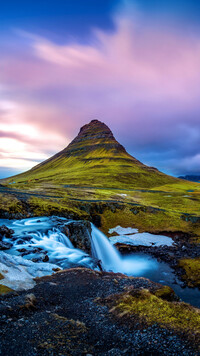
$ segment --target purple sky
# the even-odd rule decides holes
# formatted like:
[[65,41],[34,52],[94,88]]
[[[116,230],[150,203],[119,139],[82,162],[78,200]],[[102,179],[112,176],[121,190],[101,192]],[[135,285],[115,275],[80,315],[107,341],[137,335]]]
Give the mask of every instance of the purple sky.
[[[136,6],[137,1],[119,1],[117,7],[111,6],[96,18],[88,12],[92,7],[85,8],[85,15],[79,13],[78,8],[70,10],[73,17],[68,29],[64,24],[55,26],[49,19],[45,21],[41,14],[39,23],[36,15],[28,21],[28,15],[22,13],[17,24],[12,18],[0,27],[0,46],[1,50],[0,65],[0,178],[26,170],[65,147],[78,132],[80,127],[94,118],[98,118],[109,126],[120,143],[124,145],[128,152],[143,162],[172,175],[189,174],[200,174],[200,31],[194,19],[186,23],[182,12],[177,11],[177,15],[170,9],[153,8],[147,9],[141,6]],[[81,28],[80,21],[88,17],[87,26],[83,23]],[[55,15],[58,21],[60,16]]]

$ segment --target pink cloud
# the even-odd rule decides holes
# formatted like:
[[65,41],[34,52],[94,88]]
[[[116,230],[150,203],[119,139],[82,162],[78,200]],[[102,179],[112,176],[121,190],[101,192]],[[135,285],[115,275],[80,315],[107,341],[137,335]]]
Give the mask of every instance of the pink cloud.
[[[30,44],[27,48],[20,48],[14,58],[3,53],[0,62],[0,82],[4,88],[4,103],[8,99],[17,103],[17,113],[14,117],[14,111],[7,108],[4,113],[4,119],[10,127],[16,123],[37,128],[38,137],[31,137],[26,132],[20,140],[24,142],[29,140],[40,152],[56,152],[76,134],[79,127],[94,117],[99,117],[116,130],[116,136],[132,149],[146,145],[159,146],[163,145],[162,141],[179,141],[182,133],[180,127],[182,123],[200,130],[199,118],[200,110],[199,96],[200,92],[200,37],[171,31],[163,29],[158,26],[146,23],[138,16],[134,16],[134,22],[127,15],[117,14],[116,19],[116,31],[111,33],[94,30],[96,37],[96,41],[88,45],[72,44],[59,45],[43,38],[28,34],[22,34]],[[193,136],[189,129],[188,134],[189,146],[192,142]]]

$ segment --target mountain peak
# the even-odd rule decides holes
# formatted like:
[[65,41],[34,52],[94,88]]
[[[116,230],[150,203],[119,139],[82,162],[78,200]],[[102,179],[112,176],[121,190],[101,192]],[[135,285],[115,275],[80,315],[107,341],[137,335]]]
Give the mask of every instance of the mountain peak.
[[85,152],[90,152],[99,148],[103,149],[107,151],[111,149],[114,150],[126,152],[123,146],[118,143],[109,127],[104,123],[96,119],[94,119],[89,123],[80,128],[79,134],[75,138],[68,146],[64,151],[71,154],[77,154]]
[[87,133],[92,135],[92,134],[96,135],[98,131],[99,134],[100,133],[107,135],[109,135],[113,137],[112,131],[110,129],[106,124],[97,119],[92,119],[91,122],[81,127],[79,134],[87,134]]

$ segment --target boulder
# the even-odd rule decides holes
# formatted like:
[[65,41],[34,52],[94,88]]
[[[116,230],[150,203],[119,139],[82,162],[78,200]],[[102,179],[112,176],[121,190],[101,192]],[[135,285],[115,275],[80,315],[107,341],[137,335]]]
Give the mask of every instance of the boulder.
[[91,254],[91,226],[90,222],[86,221],[72,221],[65,224],[61,227],[61,231],[69,238],[75,248],[81,249],[89,254]]
[[0,240],[4,239],[2,238],[4,237],[8,238],[12,238],[13,233],[14,235],[14,230],[10,229],[4,225],[3,225],[1,226],[0,227]]

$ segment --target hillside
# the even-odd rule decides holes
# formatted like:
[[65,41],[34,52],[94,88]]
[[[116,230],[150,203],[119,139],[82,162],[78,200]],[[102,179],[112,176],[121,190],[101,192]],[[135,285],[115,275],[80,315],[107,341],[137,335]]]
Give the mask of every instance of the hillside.
[[49,183],[71,185],[93,187],[130,189],[131,188],[150,188],[169,183],[176,183],[177,179],[166,175],[151,167],[146,166],[127,153],[124,147],[117,142],[109,128],[103,123],[97,120],[92,120],[90,123],[82,127],[76,138],[63,150],[52,157],[26,172],[5,181],[9,183],[15,182],[21,184],[26,183]]
[[0,193],[0,217],[21,217],[29,215],[57,215],[92,220],[105,232],[116,225],[137,227],[141,231],[157,232],[164,231],[174,232],[179,231],[187,233],[195,243],[200,241],[200,184],[191,182],[172,177],[160,172],[156,169],[143,164],[126,152],[125,148],[117,142],[109,128],[103,123],[97,120],[93,120],[88,124],[82,127],[78,135],[65,149],[26,172],[7,179],[1,180]]

